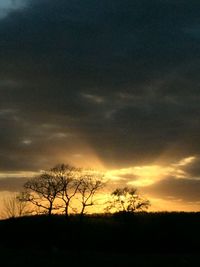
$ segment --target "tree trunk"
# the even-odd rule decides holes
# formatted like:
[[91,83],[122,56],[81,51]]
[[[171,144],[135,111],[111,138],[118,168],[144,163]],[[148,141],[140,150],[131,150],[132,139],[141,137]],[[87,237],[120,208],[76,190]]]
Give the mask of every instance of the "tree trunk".
[[83,216],[86,205],[84,204],[82,204],[82,209],[80,213],[81,216]]
[[50,202],[49,210],[48,211],[48,215],[51,216],[52,212],[53,204],[54,203]]
[[69,207],[69,203],[66,203],[65,212],[65,217],[68,218],[69,214],[68,213]]

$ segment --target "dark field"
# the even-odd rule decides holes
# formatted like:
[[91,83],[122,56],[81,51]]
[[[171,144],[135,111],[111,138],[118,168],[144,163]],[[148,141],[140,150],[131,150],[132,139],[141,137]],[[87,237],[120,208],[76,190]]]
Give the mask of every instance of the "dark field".
[[107,266],[199,266],[200,262],[199,256],[200,248],[200,213],[145,213],[132,216],[127,214],[121,214],[110,216],[87,216],[82,219],[76,216],[67,219],[61,216],[54,216],[50,218],[45,216],[27,217],[0,221],[0,249],[2,266]]

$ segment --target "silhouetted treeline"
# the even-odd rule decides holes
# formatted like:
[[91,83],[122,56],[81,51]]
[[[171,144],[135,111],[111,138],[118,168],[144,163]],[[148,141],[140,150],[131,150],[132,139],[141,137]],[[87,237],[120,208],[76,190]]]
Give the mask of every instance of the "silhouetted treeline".
[[78,214],[83,217],[86,212],[87,208],[100,204],[97,202],[101,199],[101,205],[107,213],[123,212],[130,213],[140,212],[148,209],[150,205],[150,201],[141,196],[138,192],[136,188],[125,186],[127,187],[117,188],[111,193],[109,197],[104,196],[96,198],[97,193],[101,191],[107,184],[107,180],[102,172],[91,170],[86,170],[72,166],[68,164],[59,164],[47,171],[44,171],[40,174],[26,181],[24,185],[24,190],[15,195],[9,197],[3,201],[3,212],[2,214],[4,218],[10,218],[24,216],[30,214],[47,214],[50,216],[54,214],[65,214],[66,218],[71,214]]

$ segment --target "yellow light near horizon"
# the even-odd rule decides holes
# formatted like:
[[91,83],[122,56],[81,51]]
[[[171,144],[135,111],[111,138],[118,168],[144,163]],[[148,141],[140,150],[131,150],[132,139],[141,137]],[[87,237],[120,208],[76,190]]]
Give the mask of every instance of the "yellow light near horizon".
[[197,202],[195,203],[186,202],[181,199],[177,199],[170,197],[162,199],[164,198],[160,198],[150,197],[147,196],[150,201],[151,203],[151,205],[149,209],[150,212],[169,211],[167,212],[176,211],[182,211],[189,212],[193,211],[195,212],[199,211],[199,207],[200,203]]
[[194,156],[190,156],[181,159],[178,162],[166,165],[156,164],[140,166],[136,166],[125,168],[120,169],[110,170],[106,172],[106,175],[110,180],[115,181],[120,181],[125,183],[129,185],[138,186],[148,186],[165,178],[171,176],[177,178],[183,178],[187,177],[185,171],[180,167],[185,166],[190,164],[197,158]]
[[188,165],[193,162],[196,158],[195,156],[189,156],[191,157],[187,157],[182,159],[176,164],[173,165],[177,166],[183,166]]
[[[134,169],[134,173],[139,176],[142,177],[159,177],[163,175],[164,168],[161,167],[157,165],[152,165],[154,166],[147,166],[135,167]],[[165,171],[166,173],[166,170]]]
[[38,174],[37,172],[29,171],[8,171],[6,172],[0,172],[0,179],[9,178],[29,178],[34,176]]
[[[104,163],[94,149],[87,147],[84,151],[80,149],[81,152],[67,155],[66,153],[60,154],[60,158],[55,158],[61,163],[68,163],[85,169],[90,168],[97,171],[97,173],[103,171],[105,174],[105,180],[109,180],[104,189],[95,196],[95,201],[99,204],[87,208],[87,213],[96,213],[104,211],[104,204],[108,199],[112,191],[119,187],[131,186],[136,187],[141,195],[145,194],[144,196],[151,201],[151,206],[149,210],[154,211],[171,211],[176,210],[195,211],[199,210],[199,205],[195,202],[187,203],[189,202],[177,199],[176,196],[160,196],[159,192],[152,192],[147,187],[170,177],[174,179],[187,178],[187,173],[185,172],[183,167],[192,164],[196,160],[196,156],[189,156],[178,160],[169,164],[159,164],[158,161],[148,165],[134,166],[134,165],[126,168],[112,169],[110,170],[106,169]],[[26,178],[34,176],[39,173],[28,171],[17,171],[15,172],[9,171],[7,172],[0,172],[0,178],[13,178],[11,177],[21,178],[26,177]],[[10,192],[5,192],[3,194],[5,198]],[[2,203],[0,203],[0,214],[2,207]],[[81,205],[77,202],[77,208]],[[0,202],[2,202],[2,198],[0,198]],[[54,166],[51,164],[50,168]],[[69,158],[72,161],[68,161]]]
[[172,171],[172,167],[164,167],[156,165],[151,165],[147,166],[138,166],[127,168],[120,169],[116,170],[111,170],[106,172],[106,175],[110,180],[115,181],[123,181],[130,185],[137,186],[147,186],[152,184],[161,179]]

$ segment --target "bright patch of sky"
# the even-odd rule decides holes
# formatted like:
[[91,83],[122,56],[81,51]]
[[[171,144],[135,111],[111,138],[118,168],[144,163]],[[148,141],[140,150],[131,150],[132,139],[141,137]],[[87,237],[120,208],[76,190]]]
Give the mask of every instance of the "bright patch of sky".
[[18,9],[23,8],[28,0],[0,0],[0,19],[3,19],[4,18],[11,12]]
[[149,165],[145,166],[135,166],[127,168],[112,170],[111,170],[106,173],[106,177],[114,181],[118,181],[123,180],[129,185],[138,187],[143,186],[147,186],[151,185],[160,180],[165,179],[168,177],[183,178],[187,178],[187,174],[180,168],[191,164],[196,158],[195,156],[190,156],[185,158],[184,158],[174,164],[170,164],[169,166]]

